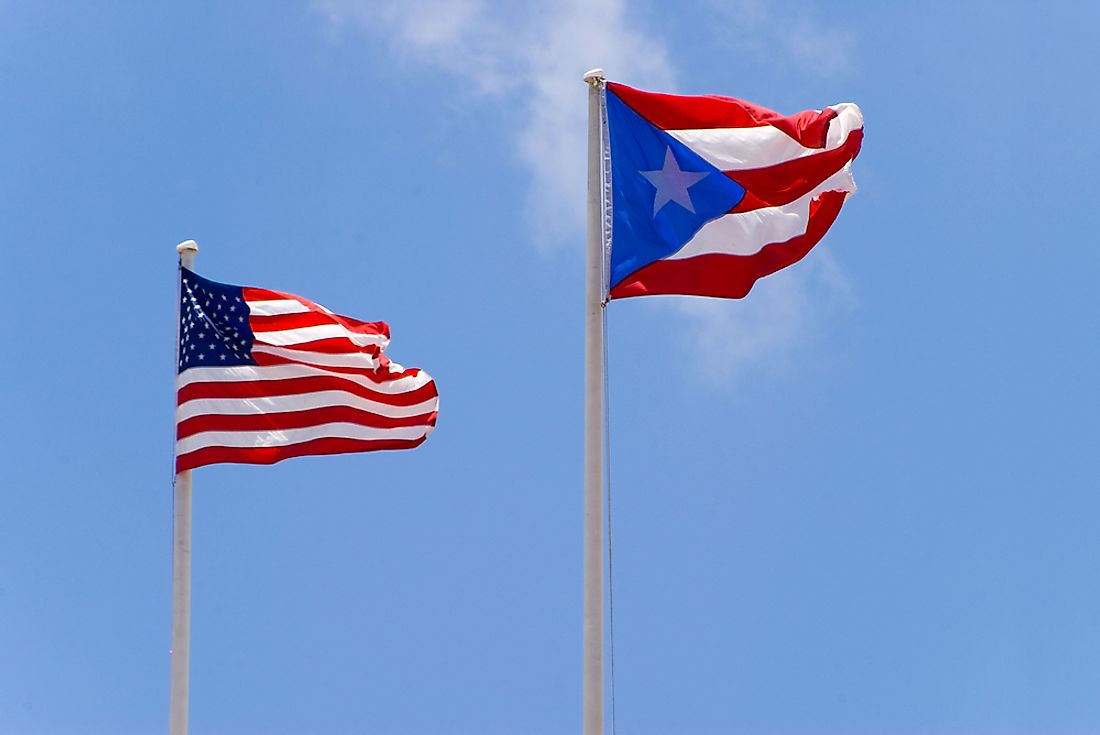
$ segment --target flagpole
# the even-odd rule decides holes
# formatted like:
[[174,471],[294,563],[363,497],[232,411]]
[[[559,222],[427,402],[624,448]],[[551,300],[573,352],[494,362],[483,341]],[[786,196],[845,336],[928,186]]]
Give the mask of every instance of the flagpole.
[[[174,484],[172,627],[170,709],[169,735],[187,735],[189,704],[189,661],[191,550],[192,490],[191,470],[176,473]],[[181,266],[193,270],[198,247],[196,241],[189,240],[179,243],[176,248]]]
[[604,291],[603,274],[603,211],[602,207],[603,179],[601,130],[604,78],[602,69],[593,69],[585,74],[583,80],[589,87],[588,110],[588,163],[585,331],[584,527],[583,596],[583,735],[604,735],[604,606],[602,481],[603,477],[603,324],[602,315]]

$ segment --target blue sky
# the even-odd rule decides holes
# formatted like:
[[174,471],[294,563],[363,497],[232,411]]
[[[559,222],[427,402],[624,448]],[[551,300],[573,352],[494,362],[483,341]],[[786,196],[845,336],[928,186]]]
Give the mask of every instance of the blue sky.
[[635,2],[600,0],[519,6],[467,2],[37,3],[0,0],[0,337],[0,388],[7,418],[0,427],[0,734],[47,735],[165,731],[168,701],[175,243],[199,240],[198,271],[211,279],[297,292],[340,312],[391,323],[391,357],[434,374],[442,396],[439,429],[415,452],[296,459],[271,467],[215,466],[195,472],[192,686],[192,733],[574,733],[580,728],[582,310],[585,69],[603,65],[612,79],[652,89],[739,96],[787,113],[852,100],[864,109],[867,141],[854,169],[860,189],[823,242],[802,264],[760,283],[746,301],[652,298],[613,303],[609,312],[614,513],[617,728],[623,733],[879,734],[1093,733],[1100,729],[1100,596],[1096,583],[1100,413],[1095,283],[1100,276],[1094,191],[1098,9],[1086,3]]

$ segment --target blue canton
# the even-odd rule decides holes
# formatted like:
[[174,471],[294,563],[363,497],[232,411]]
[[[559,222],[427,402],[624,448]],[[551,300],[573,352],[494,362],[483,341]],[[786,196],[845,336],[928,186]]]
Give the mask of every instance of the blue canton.
[[242,287],[214,282],[198,276],[185,268],[181,268],[178,372],[194,367],[257,365],[251,354],[254,337],[249,325],[249,308],[243,297]]

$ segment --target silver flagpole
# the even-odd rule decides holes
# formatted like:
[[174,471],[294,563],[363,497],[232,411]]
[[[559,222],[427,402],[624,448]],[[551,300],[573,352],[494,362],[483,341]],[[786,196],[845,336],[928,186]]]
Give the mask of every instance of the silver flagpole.
[[604,290],[603,275],[603,213],[602,206],[603,180],[601,131],[604,78],[602,69],[593,69],[585,74],[583,80],[589,86],[588,135],[587,250],[585,318],[585,412],[584,496],[583,731],[584,735],[604,735],[604,606],[602,482],[603,478],[603,324],[602,315]]
[[[176,473],[174,485],[173,564],[171,678],[169,734],[174,735],[186,735],[188,730],[189,694],[189,632],[190,610],[191,553],[192,484],[191,470]],[[177,244],[180,265],[193,271],[198,245],[192,239]],[[179,327],[177,317],[177,345]]]

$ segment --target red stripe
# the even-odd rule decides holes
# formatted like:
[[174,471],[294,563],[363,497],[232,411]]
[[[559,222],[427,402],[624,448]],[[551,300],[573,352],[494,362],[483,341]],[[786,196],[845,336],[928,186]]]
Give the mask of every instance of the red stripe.
[[242,292],[246,301],[255,301],[278,300],[289,299],[298,300],[295,295],[253,287],[242,287]]
[[807,232],[785,242],[769,244],[752,256],[709,254],[681,260],[660,260],[645,266],[616,285],[609,293],[612,299],[661,294],[694,295],[742,299],[759,279],[801,260],[824,235],[838,215],[846,197],[844,192],[828,191],[823,193],[811,203]]
[[783,131],[807,148],[824,148],[829,121],[837,116],[836,110],[806,111],[790,116],[783,116],[766,108],[739,99],[717,96],[686,96],[646,92],[616,83],[608,83],[607,88],[645,119],[659,128],[667,130],[754,127],[770,125]]
[[374,391],[358,383],[336,376],[316,376],[270,380],[201,382],[191,383],[178,390],[177,406],[194,399],[240,398],[244,399],[298,395],[329,390],[339,390],[366,399],[394,406],[405,406],[414,405],[438,396],[434,381],[407,392],[393,394]]
[[413,449],[424,442],[426,436],[413,440],[361,440],[341,438],[324,438],[282,447],[246,448],[206,447],[177,457],[177,472],[217,463],[271,464],[289,458],[301,456],[350,453],[383,450]]
[[[408,368],[400,372],[392,372],[376,368],[364,368],[341,366],[320,366],[306,361],[305,356],[301,359],[297,359],[263,352],[253,352],[252,358],[261,366],[282,365],[300,365],[322,370],[326,372],[356,375],[367,378],[376,383],[390,382],[405,377],[417,375],[421,372],[418,368]],[[378,355],[378,359],[388,365],[390,361],[383,355]],[[380,363],[380,368],[385,366]]]
[[747,191],[745,196],[730,213],[739,213],[766,207],[789,204],[812,191],[859,154],[863,135],[862,129],[852,130],[843,145],[835,149],[788,161],[765,168],[725,172],[726,176],[740,184]]
[[250,326],[254,332],[277,331],[307,327],[337,324],[355,333],[388,337],[389,333],[388,325],[383,322],[363,322],[320,312],[313,311],[289,314],[267,315],[250,315],[249,320]]
[[177,424],[177,440],[199,433],[211,431],[233,431],[264,432],[303,428],[338,422],[353,424],[374,428],[387,429],[417,426],[435,426],[437,411],[408,417],[389,417],[346,406],[332,406],[301,411],[242,415],[232,414],[219,415],[211,414],[196,416]]

